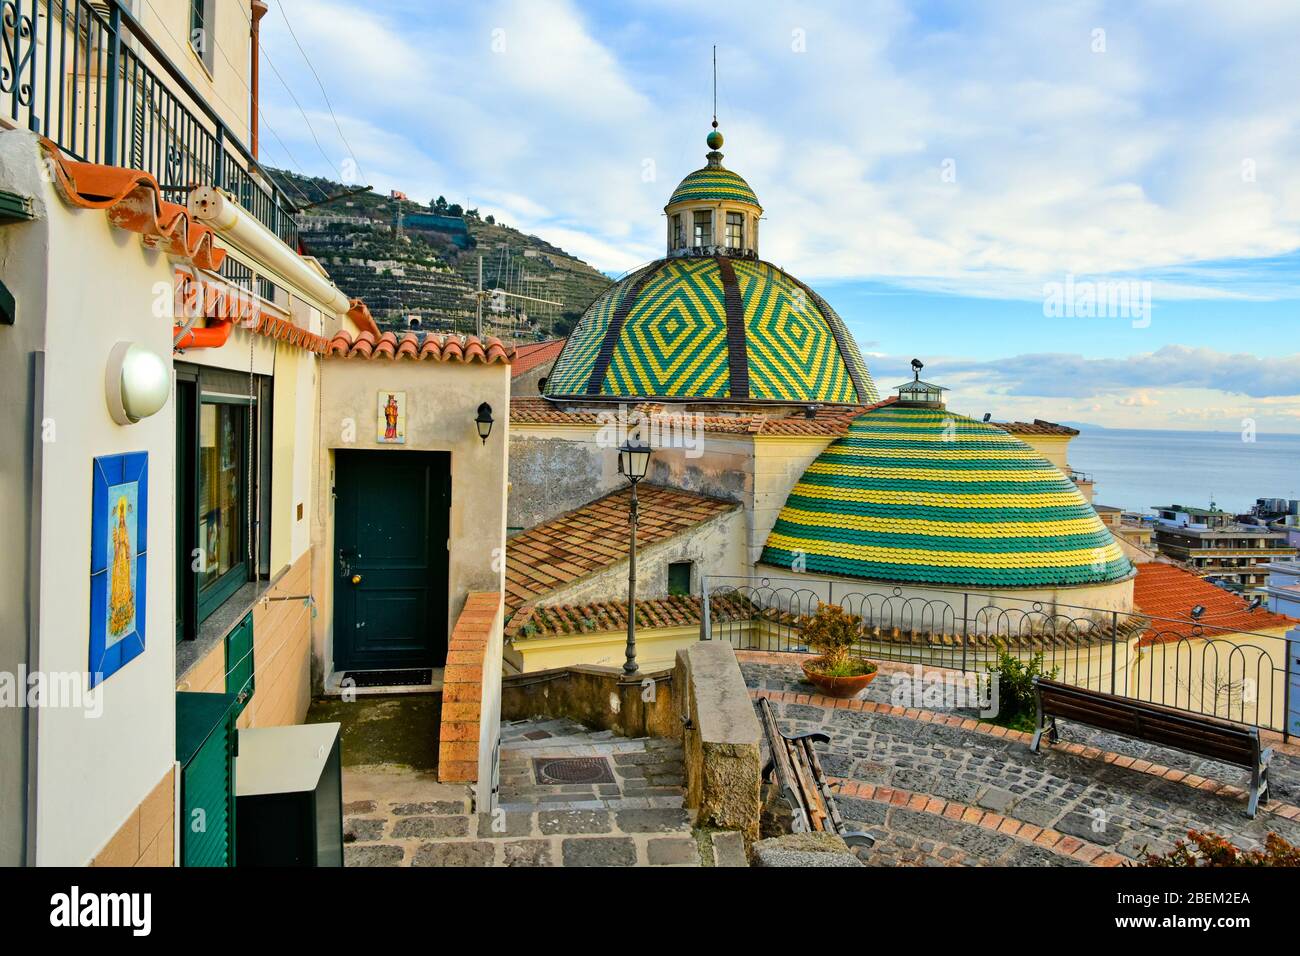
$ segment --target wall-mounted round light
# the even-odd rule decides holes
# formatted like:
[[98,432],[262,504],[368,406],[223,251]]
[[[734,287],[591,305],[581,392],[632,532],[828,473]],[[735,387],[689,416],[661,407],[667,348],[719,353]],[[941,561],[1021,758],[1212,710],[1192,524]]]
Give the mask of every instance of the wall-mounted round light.
[[113,420],[120,425],[133,424],[156,413],[164,407],[171,392],[171,374],[169,364],[156,353],[130,342],[117,342],[111,351],[106,370],[105,386],[108,409]]
[[478,407],[475,421],[477,432],[483,443],[485,444],[493,425],[492,409],[489,403],[484,402]]

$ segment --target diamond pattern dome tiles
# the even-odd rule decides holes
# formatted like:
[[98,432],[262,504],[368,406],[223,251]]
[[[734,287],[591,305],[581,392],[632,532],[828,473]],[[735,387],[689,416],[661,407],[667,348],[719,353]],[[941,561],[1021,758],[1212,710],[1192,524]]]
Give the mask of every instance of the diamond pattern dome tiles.
[[545,393],[548,397],[665,398],[684,400],[736,400],[864,404],[878,401],[878,394],[856,346],[839,316],[815,293],[770,263],[749,258],[694,256],[662,259],[625,277],[592,304],[572,332],[547,382]]
[[891,405],[864,413],[807,470],[791,492],[768,539],[761,561],[789,569],[800,555],[805,571],[889,581],[976,587],[1029,588],[1112,582],[1129,577],[1134,570],[1114,539],[1071,481],[1029,446],[996,427],[938,409],[912,409]]
[[726,345],[727,321],[724,304],[725,295],[718,263],[711,258],[681,259],[668,260],[642,288],[626,319],[605,380],[603,394],[645,396],[673,394],[674,389],[695,396],[711,398],[726,397],[729,387],[728,352]]

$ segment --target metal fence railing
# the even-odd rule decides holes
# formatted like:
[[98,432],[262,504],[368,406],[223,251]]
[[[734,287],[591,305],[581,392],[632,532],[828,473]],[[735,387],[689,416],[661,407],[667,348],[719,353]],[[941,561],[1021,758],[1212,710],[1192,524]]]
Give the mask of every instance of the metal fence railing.
[[1021,599],[979,592],[957,592],[909,587],[874,590],[826,580],[803,578],[705,576],[701,639],[724,640],[741,649],[813,653],[803,639],[803,626],[822,604],[837,604],[855,619],[860,635],[854,650],[857,656],[982,672],[1005,652],[1024,660],[1042,654],[1044,670],[1056,672],[1056,678],[1076,685],[1286,732],[1290,690],[1285,637],[1135,613]]
[[154,175],[168,200],[184,203],[190,189],[202,185],[224,188],[251,214],[292,247],[296,247],[298,226],[285,198],[219,113],[165,54],[120,0],[0,0],[0,114],[48,138],[74,160],[143,170]]

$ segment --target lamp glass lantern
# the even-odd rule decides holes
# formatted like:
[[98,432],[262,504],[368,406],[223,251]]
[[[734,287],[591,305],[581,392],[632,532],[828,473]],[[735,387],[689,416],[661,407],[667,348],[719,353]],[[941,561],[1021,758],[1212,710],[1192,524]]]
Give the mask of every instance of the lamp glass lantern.
[[649,444],[629,438],[619,449],[619,472],[634,484],[645,478],[647,473],[652,451]]
[[483,402],[478,407],[475,422],[478,435],[483,443],[485,444],[491,432],[494,421],[490,404]]

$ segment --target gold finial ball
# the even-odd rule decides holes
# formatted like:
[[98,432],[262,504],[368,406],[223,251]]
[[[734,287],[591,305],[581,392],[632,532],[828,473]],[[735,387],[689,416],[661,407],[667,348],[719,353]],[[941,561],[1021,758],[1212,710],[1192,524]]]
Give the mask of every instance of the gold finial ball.
[[707,135],[706,142],[710,149],[715,150],[720,149],[725,141],[720,131],[714,129]]

